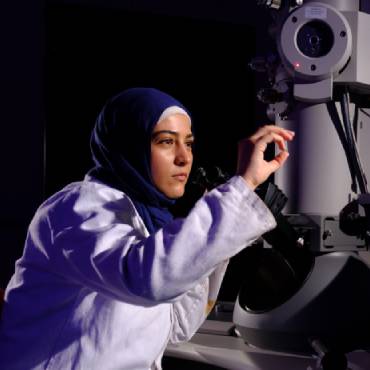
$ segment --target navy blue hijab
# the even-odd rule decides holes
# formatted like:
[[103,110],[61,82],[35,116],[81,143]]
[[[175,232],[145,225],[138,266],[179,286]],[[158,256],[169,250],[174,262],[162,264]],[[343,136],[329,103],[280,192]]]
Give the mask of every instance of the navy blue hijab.
[[167,197],[153,185],[151,173],[151,137],[153,129],[165,109],[174,106],[180,107],[187,112],[186,108],[179,102],[164,92],[151,88],[131,88],[120,93],[108,101],[98,116],[90,141],[93,160],[96,166],[88,174],[113,187],[126,193],[131,199],[150,233],[154,232],[172,219],[172,215],[168,209],[175,201]]

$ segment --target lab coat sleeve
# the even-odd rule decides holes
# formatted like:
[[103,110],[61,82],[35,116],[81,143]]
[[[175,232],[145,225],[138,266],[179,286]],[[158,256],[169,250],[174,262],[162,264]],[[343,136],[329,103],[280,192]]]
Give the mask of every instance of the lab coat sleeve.
[[[229,259],[254,241],[264,233],[272,229],[276,224],[274,217],[260,198],[249,188],[241,177],[235,176],[226,183],[205,194],[196,204],[186,218],[176,220],[149,236],[145,243],[145,248],[140,249],[136,248],[130,250],[123,262],[123,277],[125,284],[135,294],[159,301],[167,301],[179,298],[183,294],[193,288],[195,283],[210,275],[216,266],[223,261]],[[140,278],[131,281],[132,276],[137,276],[140,270]]]
[[[147,237],[133,224],[123,219],[115,202],[107,202],[104,206],[91,208],[94,198],[82,205],[74,204],[75,214],[64,216],[47,214],[50,225],[36,224],[30,231],[30,237],[36,248],[47,258],[46,268],[68,280],[116,299],[137,304],[152,305],[161,302],[173,302],[181,299],[184,294],[189,294],[197,282],[205,281],[217,265],[233,256],[261,235],[275,226],[275,221],[271,213],[259,197],[249,189],[241,177],[236,176],[224,184],[212,190],[199,200],[186,218],[175,220],[156,232]],[[84,214],[84,220],[71,221],[71,227],[55,228],[55,218],[62,220]],[[45,235],[50,230],[50,246],[46,251],[39,234]],[[35,265],[31,258],[27,262]],[[89,206],[86,211],[81,208]]]
[[228,260],[219,264],[211,274],[210,276],[205,279],[183,295],[180,300],[173,303],[171,313],[172,328],[169,342],[173,344],[190,340],[191,338],[203,323],[212,309],[216,301],[219,290],[228,264]]

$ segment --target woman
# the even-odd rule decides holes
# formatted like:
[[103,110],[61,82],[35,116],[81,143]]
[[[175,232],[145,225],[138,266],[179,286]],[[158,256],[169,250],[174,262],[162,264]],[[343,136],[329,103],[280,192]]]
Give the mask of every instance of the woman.
[[[167,343],[188,340],[203,322],[217,295],[228,260],[258,237],[275,226],[275,219],[253,190],[284,162],[288,155],[284,150],[284,141],[293,139],[293,133],[273,126],[262,127],[253,137],[240,142],[237,176],[203,196],[185,218],[173,220],[167,208],[182,195],[191,169],[193,136],[190,115],[178,101],[157,89],[135,88],[124,91],[107,102],[98,118],[91,139],[92,154],[96,165],[83,181],[70,184],[44,202],[37,211],[30,225],[23,255],[17,262],[15,273],[7,287],[0,338],[0,369],[130,369],[160,369],[161,358]],[[262,158],[268,142],[276,142],[282,150],[273,161],[267,162]]]

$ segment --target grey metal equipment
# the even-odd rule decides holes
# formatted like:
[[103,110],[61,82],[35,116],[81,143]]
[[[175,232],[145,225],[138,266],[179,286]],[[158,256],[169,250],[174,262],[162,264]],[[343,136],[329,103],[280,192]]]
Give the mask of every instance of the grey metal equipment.
[[262,2],[273,14],[277,53],[264,58],[257,58],[249,65],[256,71],[269,73],[270,86],[258,92],[259,99],[268,105],[267,114],[277,125],[295,130],[296,138],[289,146],[290,157],[288,163],[275,176],[275,188],[270,191],[269,199],[278,199],[277,189],[286,195],[284,215],[280,206],[274,212],[278,225],[276,229],[264,236],[264,245],[247,248],[245,281],[239,293],[233,315],[233,322],[246,343],[261,348],[284,352],[318,356],[323,369],[347,370],[346,354],[353,350],[370,350],[370,266],[368,259],[370,240],[370,203],[366,175],[370,176],[370,138],[368,125],[364,125],[361,116],[370,105],[370,49],[369,45],[370,15],[360,11],[359,1],[286,1]]

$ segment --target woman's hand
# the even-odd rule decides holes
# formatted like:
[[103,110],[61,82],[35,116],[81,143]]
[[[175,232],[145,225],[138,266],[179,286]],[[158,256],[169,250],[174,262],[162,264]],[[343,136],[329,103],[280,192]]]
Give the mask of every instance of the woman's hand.
[[[267,125],[260,128],[250,137],[241,140],[238,145],[238,155],[237,174],[243,177],[246,182],[253,190],[262,183],[274,172],[283,165],[289,155],[286,146],[286,141],[291,141],[294,136],[294,132],[272,125]],[[268,144],[274,142],[277,144],[280,151],[271,161],[266,161],[264,158],[264,153],[266,150]]]

